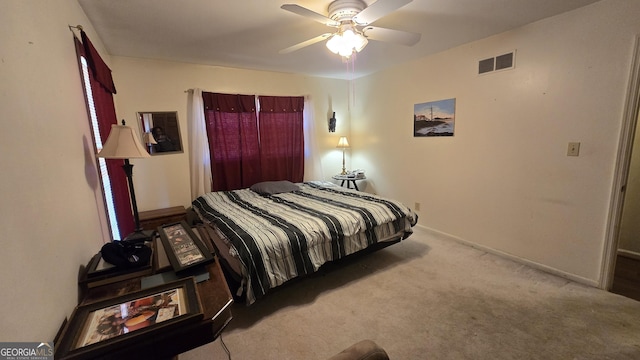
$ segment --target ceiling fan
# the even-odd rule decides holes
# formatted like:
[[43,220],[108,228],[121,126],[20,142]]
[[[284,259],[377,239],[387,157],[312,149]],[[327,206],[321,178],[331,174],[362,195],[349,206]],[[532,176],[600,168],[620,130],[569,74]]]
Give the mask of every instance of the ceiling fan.
[[420,40],[421,34],[397,30],[370,26],[370,24],[407,4],[413,0],[379,0],[368,6],[361,0],[335,0],[328,5],[328,17],[296,4],[285,4],[280,7],[287,11],[303,16],[331,27],[337,28],[336,32],[328,32],[279,51],[279,53],[284,54],[292,52],[324,40],[328,40],[326,46],[333,52],[347,59],[353,54],[362,50],[370,40],[396,43],[408,46],[416,44]]

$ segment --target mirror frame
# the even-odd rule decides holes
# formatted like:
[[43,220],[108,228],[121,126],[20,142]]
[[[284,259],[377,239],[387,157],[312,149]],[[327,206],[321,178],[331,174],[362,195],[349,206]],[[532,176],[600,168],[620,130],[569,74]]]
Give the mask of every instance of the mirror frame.
[[[184,147],[181,135],[177,111],[139,111],[137,115],[143,145],[151,156],[184,153]],[[155,127],[158,127],[165,133],[170,145],[174,146],[176,150],[159,150],[159,145],[148,144],[147,140],[152,131]],[[157,134],[153,134],[155,141],[158,141]],[[165,145],[165,142],[160,143]]]

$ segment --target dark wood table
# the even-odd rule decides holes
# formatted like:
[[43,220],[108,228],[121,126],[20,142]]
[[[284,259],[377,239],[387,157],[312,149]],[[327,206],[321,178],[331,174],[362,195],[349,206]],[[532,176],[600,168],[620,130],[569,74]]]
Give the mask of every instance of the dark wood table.
[[344,186],[345,182],[347,183],[347,188],[351,189],[351,183],[355,189],[359,191],[358,187],[356,183],[357,180],[364,180],[367,178],[363,175],[359,176],[361,177],[346,175],[336,175],[332,177],[332,178],[336,180],[340,180],[341,182],[340,186]]
[[[201,346],[215,340],[232,319],[231,307],[233,300],[219,264],[218,258],[214,257],[215,261],[205,266],[210,278],[196,284],[197,291],[204,315],[203,320],[175,328],[171,328],[161,332],[155,332],[153,336],[146,336],[136,343],[125,346],[110,349],[107,354],[97,351],[86,358],[97,359],[171,359],[182,353]],[[84,305],[103,300],[124,295],[141,289],[143,276],[101,286],[84,289],[85,295],[79,305]],[[172,270],[161,242],[156,237],[155,241],[153,262],[154,274]],[[203,229],[193,228],[211,251],[213,248],[210,239]],[[56,355],[56,359],[64,359],[68,357]]]

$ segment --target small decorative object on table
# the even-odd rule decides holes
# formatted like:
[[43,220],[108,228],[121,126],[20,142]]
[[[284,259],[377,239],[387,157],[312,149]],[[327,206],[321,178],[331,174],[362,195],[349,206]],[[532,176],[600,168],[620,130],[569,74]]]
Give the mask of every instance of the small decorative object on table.
[[103,255],[102,250],[93,256],[87,265],[85,272],[78,282],[83,288],[88,289],[146,275],[150,275],[153,271],[153,250],[150,243],[142,245],[148,248],[148,259],[143,264],[142,262],[137,266],[123,267],[115,265],[106,261]]
[[168,258],[175,272],[178,273],[186,271],[214,261],[213,256],[211,252],[192,230],[185,221],[165,225],[158,227],[158,231]]

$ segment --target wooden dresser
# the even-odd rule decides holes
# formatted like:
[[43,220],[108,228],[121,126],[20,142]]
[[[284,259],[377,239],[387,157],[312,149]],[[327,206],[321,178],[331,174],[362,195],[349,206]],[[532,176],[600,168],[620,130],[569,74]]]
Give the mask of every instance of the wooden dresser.
[[141,227],[146,230],[153,230],[162,225],[178,222],[186,219],[186,209],[182,206],[176,206],[167,208],[139,212],[139,218]]

